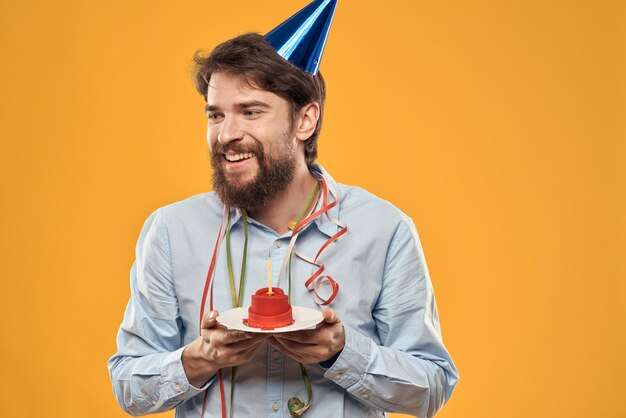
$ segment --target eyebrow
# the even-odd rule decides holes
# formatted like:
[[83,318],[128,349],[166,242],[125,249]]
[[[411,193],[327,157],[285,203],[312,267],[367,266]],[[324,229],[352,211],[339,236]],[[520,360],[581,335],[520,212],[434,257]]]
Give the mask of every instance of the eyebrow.
[[[252,107],[257,107],[270,108],[270,105],[264,102],[256,100],[252,100],[252,101],[243,102],[235,104],[234,107],[241,109],[246,109]],[[219,107],[215,105],[206,104],[204,108],[206,112],[209,112],[219,110]]]

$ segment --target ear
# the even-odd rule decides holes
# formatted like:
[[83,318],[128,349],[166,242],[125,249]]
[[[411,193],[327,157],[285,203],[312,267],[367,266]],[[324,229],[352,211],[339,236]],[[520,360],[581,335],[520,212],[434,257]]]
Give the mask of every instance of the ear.
[[296,138],[301,141],[305,141],[313,135],[319,119],[320,109],[318,102],[312,102],[302,107],[298,113],[294,125]]

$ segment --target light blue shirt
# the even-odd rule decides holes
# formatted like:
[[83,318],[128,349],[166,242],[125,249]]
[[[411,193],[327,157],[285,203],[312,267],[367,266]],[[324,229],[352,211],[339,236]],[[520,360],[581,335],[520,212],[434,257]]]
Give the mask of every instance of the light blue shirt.
[[[339,283],[341,289],[330,307],[336,311],[345,328],[345,347],[330,368],[315,364],[306,366],[313,385],[313,404],[304,417],[383,417],[385,411],[432,417],[450,397],[458,379],[458,373],[442,341],[434,295],[420,242],[413,221],[395,207],[360,188],[338,184],[317,164],[313,169],[338,191],[340,204],[330,210],[331,216],[347,224],[349,231],[323,252],[320,258],[325,263],[325,272]],[[121,407],[134,416],[176,409],[176,418],[200,417],[204,389],[208,391],[206,417],[221,417],[218,379],[213,378],[202,388],[193,387],[186,378],[181,361],[183,348],[198,337],[200,305],[204,284],[223,213],[223,205],[214,193],[204,193],[159,209],[145,221],[136,248],[136,260],[131,271],[131,296],[117,338],[118,351],[107,363],[115,394]],[[264,342],[250,361],[238,367],[234,398],[234,418],[255,417],[289,418],[287,400],[296,395],[306,402],[307,396],[298,363]],[[267,285],[267,258],[271,257],[275,281],[292,233],[281,235],[249,218],[249,242],[246,284],[242,306],[249,306],[252,292]],[[323,215],[309,225],[298,237],[296,250],[313,257],[320,248],[339,228]],[[317,269],[294,255],[292,269],[292,304],[321,310],[303,283]],[[232,308],[223,240],[216,265],[214,289],[214,308],[222,312]],[[241,214],[233,210],[230,235],[235,279],[238,283],[244,236]],[[223,368],[227,406],[230,392],[230,371]]]

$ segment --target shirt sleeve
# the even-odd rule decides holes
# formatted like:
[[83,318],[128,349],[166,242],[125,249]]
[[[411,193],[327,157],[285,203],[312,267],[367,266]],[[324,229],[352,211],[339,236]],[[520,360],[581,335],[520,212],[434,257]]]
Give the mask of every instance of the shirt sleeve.
[[372,313],[380,339],[380,346],[369,337],[350,327],[345,327],[345,347],[333,365],[325,371],[325,376],[344,388],[354,397],[370,407],[390,412],[406,413],[420,417],[432,417],[448,400],[458,380],[458,373],[444,345],[442,340],[434,294],[416,229],[411,221],[407,219],[400,223],[389,246],[385,263],[382,289]]
[[117,338],[118,352],[107,362],[114,392],[121,407],[130,415],[141,415],[169,410],[206,389],[212,382],[208,382],[203,388],[196,388],[190,384],[183,369],[181,357],[184,349],[182,342],[182,328],[178,304],[174,289],[170,248],[166,226],[159,210],[148,218],[143,227],[136,248],[136,259],[130,274],[131,294]]

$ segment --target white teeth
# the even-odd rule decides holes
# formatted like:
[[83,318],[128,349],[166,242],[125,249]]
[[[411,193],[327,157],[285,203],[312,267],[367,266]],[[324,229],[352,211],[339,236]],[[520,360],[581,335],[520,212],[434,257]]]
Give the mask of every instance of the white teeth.
[[240,154],[236,154],[232,155],[228,154],[224,154],[226,159],[231,162],[233,162],[245,159],[251,158],[253,155],[252,153],[244,153]]

